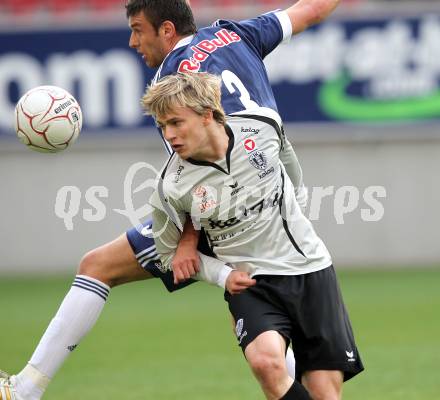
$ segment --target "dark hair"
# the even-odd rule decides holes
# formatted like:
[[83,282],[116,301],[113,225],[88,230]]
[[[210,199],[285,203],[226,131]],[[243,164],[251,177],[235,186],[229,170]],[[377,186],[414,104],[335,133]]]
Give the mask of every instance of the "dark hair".
[[150,22],[157,32],[164,21],[171,21],[175,26],[177,34],[182,36],[196,33],[196,27],[192,11],[186,0],[128,0],[125,5],[127,18],[143,12],[148,21]]

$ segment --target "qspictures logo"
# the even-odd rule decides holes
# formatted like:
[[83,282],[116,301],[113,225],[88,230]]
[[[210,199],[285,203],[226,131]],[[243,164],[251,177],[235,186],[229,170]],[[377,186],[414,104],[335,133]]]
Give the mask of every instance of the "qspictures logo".
[[[129,167],[120,188],[123,194],[123,203],[120,208],[110,208],[108,204],[109,198],[115,195],[107,186],[91,186],[85,190],[73,185],[61,187],[57,192],[54,207],[55,215],[61,220],[68,231],[73,231],[78,220],[94,223],[101,222],[112,212],[127,218],[131,225],[138,228],[141,235],[148,235],[152,233],[149,228],[143,228],[141,224],[152,215],[153,207],[150,203],[152,193],[158,189],[159,173],[154,166],[144,162],[137,162]],[[347,185],[338,187],[333,186],[323,187],[314,186],[309,188],[308,202],[302,213],[311,221],[318,221],[321,216],[321,208],[329,209],[338,225],[344,224],[347,218],[357,218],[365,222],[380,222],[385,214],[385,204],[387,197],[386,187],[375,185],[362,188]],[[228,177],[220,192],[206,184],[195,186],[192,191],[193,197],[192,209],[206,218],[210,218],[218,205],[223,210],[230,210],[234,214],[221,221],[212,220],[212,228],[222,228],[233,225],[245,219],[261,213],[265,210],[271,210],[279,205],[280,195],[276,193],[269,197],[265,197],[258,187],[247,186]],[[247,207],[236,207],[237,197],[246,195],[249,200]],[[167,199],[157,190],[167,213],[172,208],[167,206]],[[180,222],[175,217],[174,212],[169,212],[171,220],[178,226]],[[175,183],[175,175],[170,175],[171,182]],[[270,218],[270,212],[266,215]]]
[[[276,56],[268,60],[267,64],[272,84],[277,84],[285,81],[315,91],[314,100],[317,104],[320,113],[333,120],[352,121],[397,122],[401,121],[434,118],[440,118],[440,15],[428,15],[421,18],[408,19],[395,17],[385,20],[357,21],[325,24],[315,30],[305,32],[288,46],[283,48]],[[288,65],[279,63],[280,54],[293,60]],[[316,104],[312,104],[309,109],[316,108]]]

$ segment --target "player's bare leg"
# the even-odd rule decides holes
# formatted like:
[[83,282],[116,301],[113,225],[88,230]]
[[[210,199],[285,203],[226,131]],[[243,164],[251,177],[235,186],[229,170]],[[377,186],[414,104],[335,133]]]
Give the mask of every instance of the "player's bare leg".
[[303,374],[302,379],[302,383],[307,389],[314,400],[340,400],[342,397],[343,375],[344,374],[340,371],[316,370],[314,371],[308,371]]
[[80,263],[78,271],[78,275],[85,275],[103,282],[111,288],[122,284],[152,278],[154,277],[148,272],[141,268],[131,248],[127,239],[126,234],[123,234],[115,240],[93,250],[87,253],[83,258]]
[[[296,369],[296,362],[293,351],[290,347],[287,347],[287,349],[285,355],[285,360],[288,373],[288,374],[291,378],[295,379]],[[236,322],[232,315],[231,314],[231,318],[233,334],[236,335],[235,326],[236,328]]]
[[310,398],[304,388],[296,382],[289,376],[285,360],[285,355],[286,345],[285,340],[277,331],[268,331],[261,334],[248,345],[245,350],[245,356],[254,374],[258,380],[267,399],[271,400],[286,399],[294,399],[301,400]]
[[150,273],[143,270],[140,266],[127,239],[125,233],[115,240],[87,253],[80,262],[78,273],[70,290],[63,301],[55,316],[50,323],[28,364],[19,374],[12,378],[19,397],[28,400],[36,400],[40,399],[49,382],[81,340],[94,326],[104,306],[111,287],[125,283],[154,277]]

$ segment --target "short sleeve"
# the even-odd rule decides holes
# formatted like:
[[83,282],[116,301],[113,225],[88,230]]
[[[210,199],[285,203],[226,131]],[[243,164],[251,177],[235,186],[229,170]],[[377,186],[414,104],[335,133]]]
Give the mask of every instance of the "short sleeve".
[[293,29],[291,21],[287,13],[283,10],[284,11],[279,11],[275,13],[280,22],[280,24],[282,28],[283,34],[283,38],[282,42],[286,42],[290,41],[291,38],[293,33]]
[[240,30],[238,33],[245,37],[258,51],[263,59],[265,57],[271,52],[282,42],[290,39],[292,32],[292,27],[288,16],[285,11],[278,11],[262,15],[258,17],[251,19],[241,21],[236,25]]

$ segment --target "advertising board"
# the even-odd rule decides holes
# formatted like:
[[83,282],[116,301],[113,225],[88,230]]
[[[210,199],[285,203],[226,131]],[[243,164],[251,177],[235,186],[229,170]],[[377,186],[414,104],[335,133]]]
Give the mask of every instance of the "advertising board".
[[[430,14],[418,17],[386,17],[370,19],[332,20],[300,34],[268,56],[265,60],[280,112],[286,123],[328,122],[399,123],[440,118],[440,14]],[[26,90],[44,84],[61,86],[76,95],[82,105],[86,129],[91,132],[110,131],[118,132],[153,124],[151,120],[142,115],[139,100],[154,71],[147,68],[134,50],[128,48],[129,31],[127,27],[116,28],[35,30],[0,32],[0,136],[12,135],[13,113],[15,103]]]

